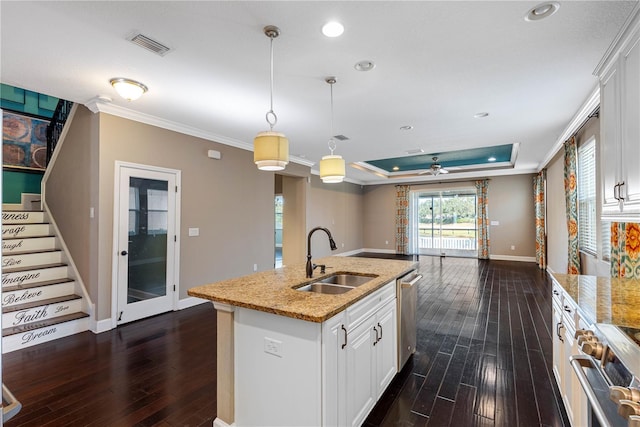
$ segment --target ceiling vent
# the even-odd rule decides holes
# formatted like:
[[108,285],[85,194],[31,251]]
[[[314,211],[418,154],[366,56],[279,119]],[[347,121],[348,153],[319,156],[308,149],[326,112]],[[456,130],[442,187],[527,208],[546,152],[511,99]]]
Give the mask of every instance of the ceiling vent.
[[346,141],[350,139],[347,136],[343,135],[334,135],[333,138],[340,141]]
[[163,56],[167,54],[171,49],[163,44],[144,35],[139,33],[137,33],[132,36],[127,38],[128,40],[137,45],[158,55]]

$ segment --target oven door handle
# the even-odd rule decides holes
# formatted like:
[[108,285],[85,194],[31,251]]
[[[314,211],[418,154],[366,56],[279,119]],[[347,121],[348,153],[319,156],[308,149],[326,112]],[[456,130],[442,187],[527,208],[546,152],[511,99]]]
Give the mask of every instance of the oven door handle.
[[576,374],[581,385],[598,420],[602,426],[610,426],[610,423],[605,415],[604,411],[599,403],[597,398],[591,386],[587,377],[581,368],[586,367],[590,367],[594,369],[598,369],[594,365],[592,360],[589,356],[581,355],[570,356],[570,362],[574,371]]

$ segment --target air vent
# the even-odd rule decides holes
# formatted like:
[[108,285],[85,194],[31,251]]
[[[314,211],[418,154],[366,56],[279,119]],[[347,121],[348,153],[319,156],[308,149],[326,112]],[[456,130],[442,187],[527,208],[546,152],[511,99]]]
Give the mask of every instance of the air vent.
[[344,135],[334,135],[334,137],[336,140],[343,141],[349,140],[349,138]]
[[167,54],[171,49],[163,44],[144,35],[139,33],[138,33],[128,38],[128,40],[137,45],[158,55],[163,56]]
[[406,150],[405,153],[411,155],[415,154],[419,154],[424,153],[424,150],[421,148],[416,148],[418,149],[414,149]]

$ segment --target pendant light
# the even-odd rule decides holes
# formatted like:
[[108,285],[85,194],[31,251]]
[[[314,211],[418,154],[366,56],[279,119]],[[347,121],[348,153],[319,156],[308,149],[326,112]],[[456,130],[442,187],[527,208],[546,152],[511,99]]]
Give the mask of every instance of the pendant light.
[[280,28],[270,25],[264,28],[264,34],[270,38],[270,109],[266,114],[266,120],[270,127],[270,130],[261,132],[254,138],[254,162],[260,170],[269,171],[278,171],[283,170],[289,161],[289,151],[288,140],[284,134],[272,130],[277,121],[277,117],[273,109],[273,40],[280,35]]
[[324,184],[325,183],[338,183],[342,182],[345,176],[345,160],[339,155],[334,155],[333,153],[336,147],[336,143],[334,138],[333,125],[333,86],[337,81],[335,77],[329,77],[324,80],[330,85],[331,91],[331,135],[328,144],[331,154],[323,157],[320,162],[320,176]]

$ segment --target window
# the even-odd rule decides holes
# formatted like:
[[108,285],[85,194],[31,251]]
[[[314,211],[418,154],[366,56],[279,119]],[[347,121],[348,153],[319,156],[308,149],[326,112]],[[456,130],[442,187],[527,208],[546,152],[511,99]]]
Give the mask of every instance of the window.
[[578,189],[578,224],[579,246],[580,250],[595,255],[597,251],[597,232],[596,227],[597,223],[596,210],[596,178],[595,169],[596,165],[595,152],[595,138],[578,148],[578,169],[577,173]]

